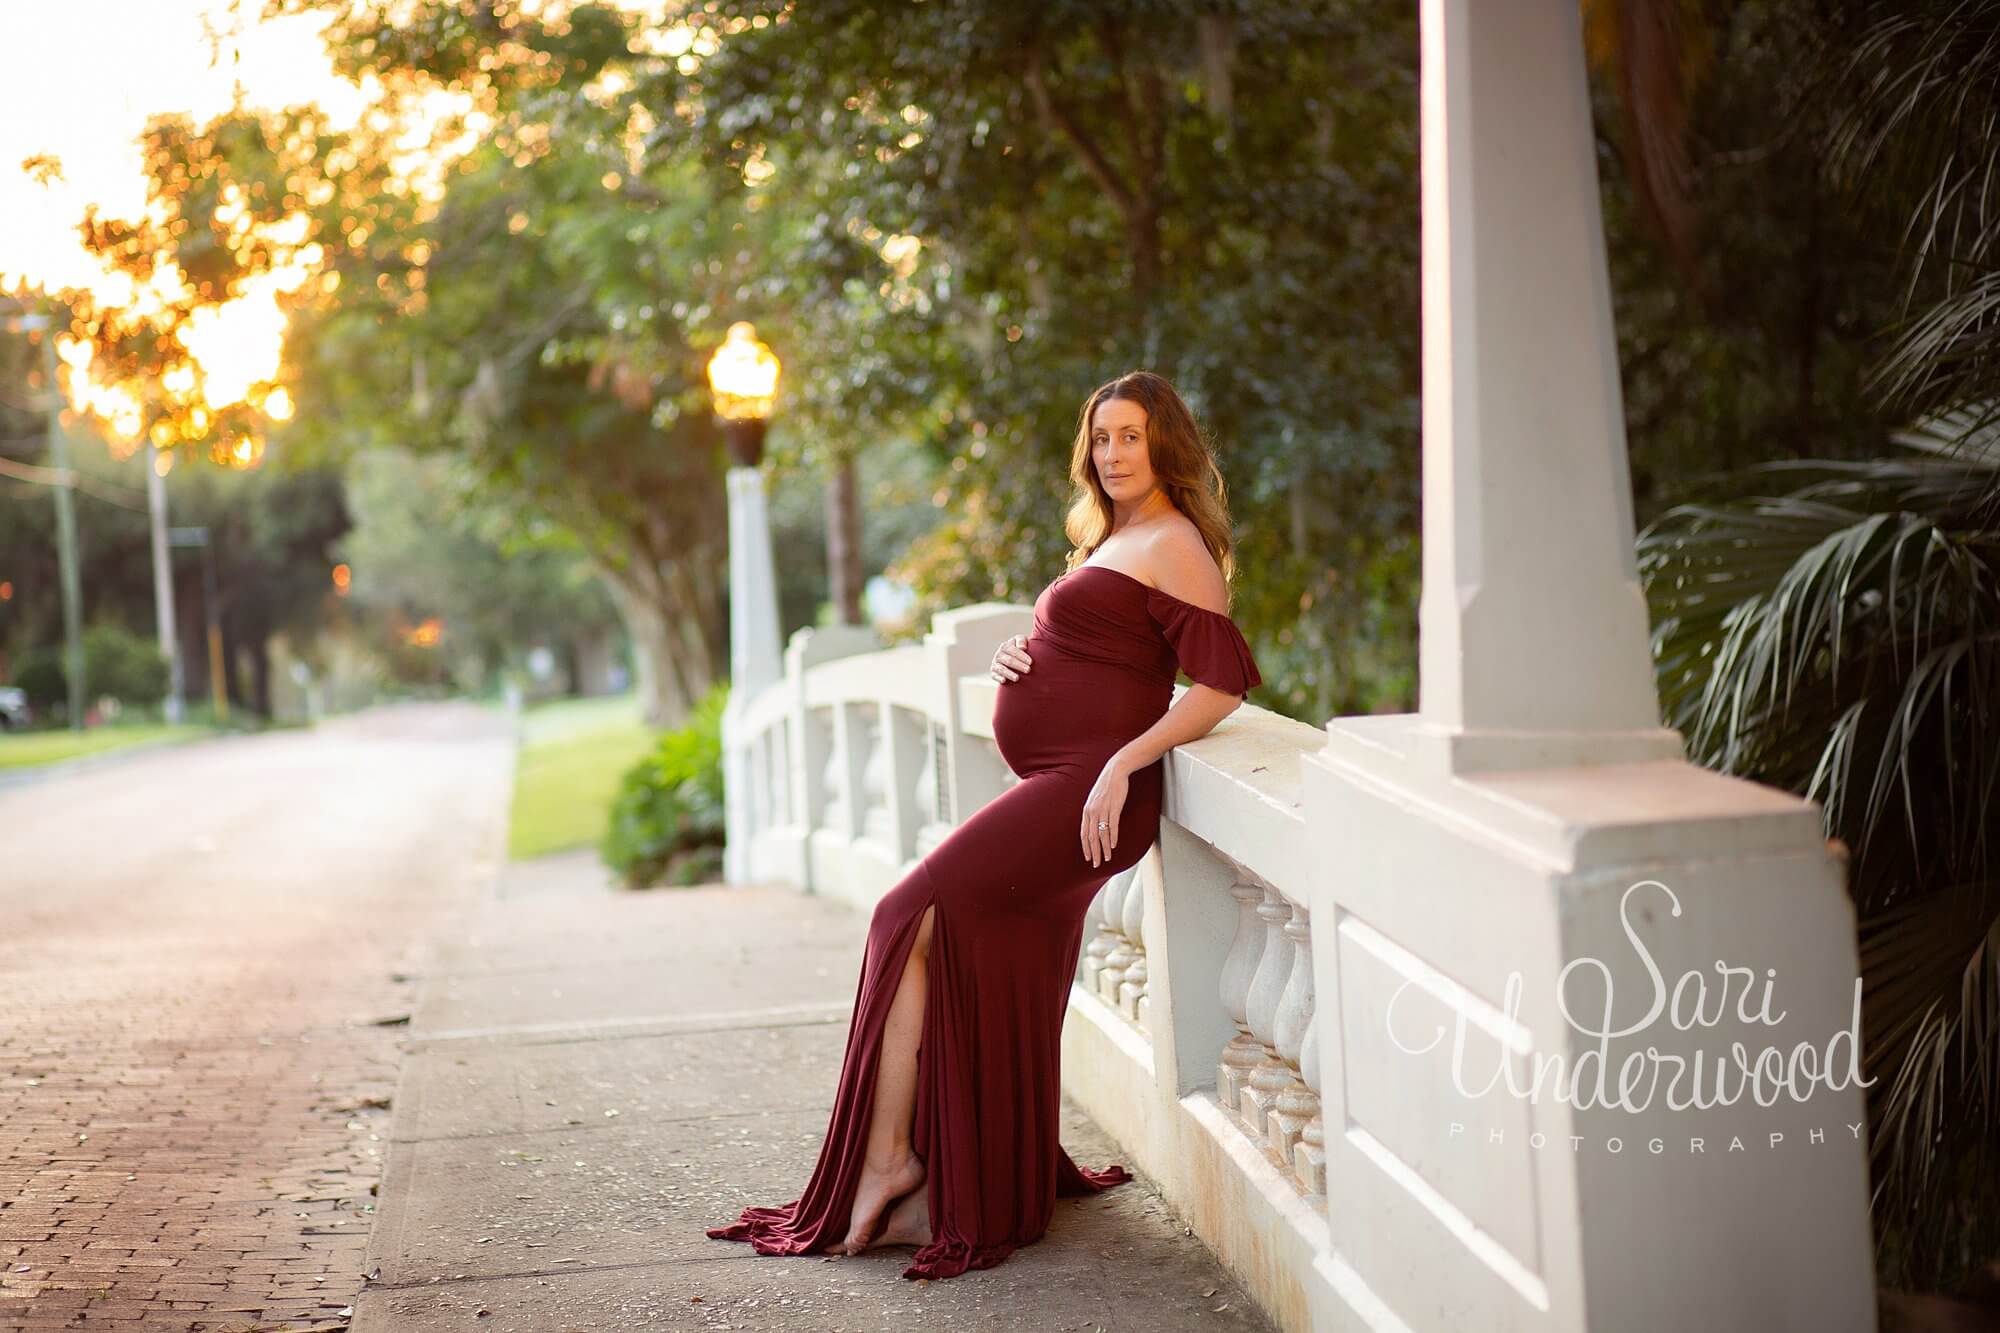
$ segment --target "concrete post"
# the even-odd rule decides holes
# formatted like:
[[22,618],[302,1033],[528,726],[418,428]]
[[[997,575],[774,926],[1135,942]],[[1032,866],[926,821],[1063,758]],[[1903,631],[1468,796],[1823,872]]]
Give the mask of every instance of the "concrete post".
[[776,580],[763,475],[758,467],[731,467],[726,478],[729,509],[731,687],[723,718],[726,843],[725,881],[740,884],[750,880],[750,784],[754,781],[750,748],[736,735],[742,716],[756,695],[783,675]]

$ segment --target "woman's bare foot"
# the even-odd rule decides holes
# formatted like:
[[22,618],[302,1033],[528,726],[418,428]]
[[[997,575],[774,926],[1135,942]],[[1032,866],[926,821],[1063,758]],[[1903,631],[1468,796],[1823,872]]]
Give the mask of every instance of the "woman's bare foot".
[[851,1213],[850,1229],[845,1239],[835,1250],[851,1255],[860,1253],[876,1241],[882,1226],[883,1216],[895,1200],[923,1185],[926,1178],[925,1167],[920,1159],[911,1153],[901,1163],[881,1171],[870,1164],[864,1164]]
[[920,1185],[897,1201],[885,1221],[882,1233],[875,1243],[882,1246],[907,1245],[922,1247],[930,1244],[933,1238],[928,1211],[928,1188]]

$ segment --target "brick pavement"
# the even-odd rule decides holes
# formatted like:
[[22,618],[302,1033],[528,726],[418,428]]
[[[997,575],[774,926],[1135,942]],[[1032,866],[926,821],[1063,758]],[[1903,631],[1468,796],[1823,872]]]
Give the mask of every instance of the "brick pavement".
[[0,793],[0,1232],[0,1330],[137,1329],[209,1333],[342,1328],[359,1289],[405,1028],[382,1020],[408,1014],[427,942],[497,868],[511,768],[511,732],[504,717],[467,705],[401,705],[301,730],[181,747]]

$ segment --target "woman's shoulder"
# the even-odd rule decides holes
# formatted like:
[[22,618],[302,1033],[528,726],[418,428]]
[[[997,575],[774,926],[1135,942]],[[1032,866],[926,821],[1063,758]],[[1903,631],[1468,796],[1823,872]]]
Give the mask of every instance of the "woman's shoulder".
[[1228,614],[1228,587],[1222,571],[1193,521],[1177,513],[1159,521],[1156,531],[1150,534],[1145,553],[1148,573],[1155,590],[1198,608]]

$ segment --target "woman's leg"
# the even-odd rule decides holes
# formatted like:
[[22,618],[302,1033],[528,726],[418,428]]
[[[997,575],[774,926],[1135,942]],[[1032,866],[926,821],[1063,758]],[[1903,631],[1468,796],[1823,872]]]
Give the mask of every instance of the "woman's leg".
[[914,1153],[912,1143],[916,1093],[917,1055],[924,1024],[928,962],[935,908],[927,906],[886,1019],[862,1172],[857,1188],[847,1237],[829,1250],[857,1255],[878,1238],[887,1209],[900,1197],[925,1184],[925,1166]]

